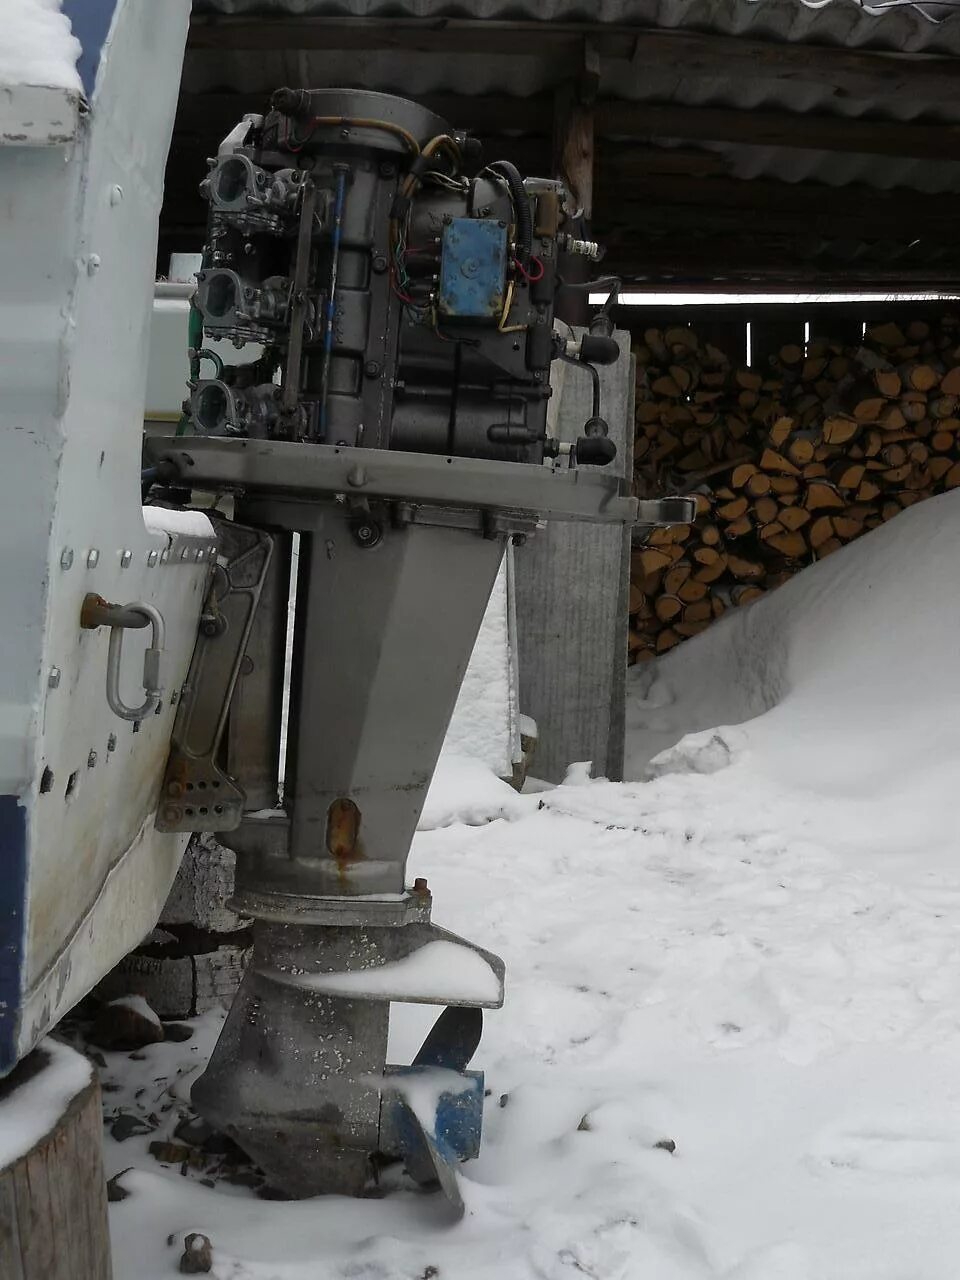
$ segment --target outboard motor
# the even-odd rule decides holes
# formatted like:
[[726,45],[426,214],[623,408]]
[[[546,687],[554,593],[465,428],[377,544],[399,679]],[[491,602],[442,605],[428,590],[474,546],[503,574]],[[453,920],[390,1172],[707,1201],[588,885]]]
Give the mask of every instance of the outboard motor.
[[[484,1078],[467,1067],[481,1035],[482,1011],[503,1001],[503,964],[496,956],[434,925],[426,882],[405,883],[410,844],[506,542],[531,535],[543,519],[668,523],[693,516],[687,498],[638,503],[606,465],[616,456],[598,401],[577,442],[562,444],[546,431],[551,363],[559,357],[592,368],[619,355],[611,338],[590,334],[580,343],[554,334],[558,253],[598,249],[564,230],[574,213],[562,182],[524,176],[508,161],[482,162],[476,142],[413,102],[365,91],[280,89],[265,116],[247,116],[226,139],[201,186],[211,211],[195,302],[193,374],[180,435],[148,443],[161,480],[170,487],[232,494],[235,519],[218,522],[220,552],[167,767],[160,824],[166,830],[229,830],[238,857],[234,909],[256,921],[253,955],[209,1065],[192,1090],[197,1109],[238,1142],[288,1194],[363,1193],[380,1158],[401,1157],[415,1180],[438,1183],[462,1212],[453,1166],[479,1148]],[[393,1000],[437,1004],[445,1009],[410,1067],[386,1062],[389,1007]],[[285,775],[279,780],[290,542],[299,535]],[[230,368],[202,348],[202,336],[262,349],[254,361]]]

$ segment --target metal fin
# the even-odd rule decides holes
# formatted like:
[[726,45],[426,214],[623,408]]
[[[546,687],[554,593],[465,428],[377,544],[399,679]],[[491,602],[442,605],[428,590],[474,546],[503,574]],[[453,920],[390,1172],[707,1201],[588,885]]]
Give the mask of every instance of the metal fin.
[[464,1216],[465,1208],[458,1182],[455,1160],[445,1156],[436,1140],[426,1129],[409,1106],[401,1101],[405,1130],[410,1144],[404,1152],[404,1161],[409,1176],[424,1187],[436,1182],[459,1219]]
[[414,1058],[412,1065],[416,1067],[440,1067],[460,1072],[464,1071],[475,1053],[482,1035],[483,1021],[483,1009],[467,1006],[447,1007],[434,1024]]

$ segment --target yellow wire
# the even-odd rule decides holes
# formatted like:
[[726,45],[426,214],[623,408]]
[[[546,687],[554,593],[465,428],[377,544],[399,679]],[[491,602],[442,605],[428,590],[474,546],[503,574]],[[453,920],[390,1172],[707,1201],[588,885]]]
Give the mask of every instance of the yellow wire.
[[332,116],[328,117],[314,117],[311,122],[312,126],[349,126],[361,128],[372,128],[395,134],[403,140],[414,155],[420,155],[420,147],[416,138],[408,131],[399,125],[389,122],[371,119],[342,116]]
[[498,332],[505,333],[522,331],[528,328],[527,324],[506,325],[506,321],[509,316],[513,301],[514,289],[514,283],[512,279],[508,284],[505,302],[498,326]]

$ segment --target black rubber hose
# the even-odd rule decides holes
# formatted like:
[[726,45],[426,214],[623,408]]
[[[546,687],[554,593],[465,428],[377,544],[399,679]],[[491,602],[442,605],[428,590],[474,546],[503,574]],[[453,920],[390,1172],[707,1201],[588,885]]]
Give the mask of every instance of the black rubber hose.
[[523,184],[523,180],[519,170],[512,162],[503,160],[493,162],[487,166],[488,170],[502,176],[509,186],[515,210],[517,230],[517,258],[523,268],[527,265],[532,250],[533,222],[530,206]]

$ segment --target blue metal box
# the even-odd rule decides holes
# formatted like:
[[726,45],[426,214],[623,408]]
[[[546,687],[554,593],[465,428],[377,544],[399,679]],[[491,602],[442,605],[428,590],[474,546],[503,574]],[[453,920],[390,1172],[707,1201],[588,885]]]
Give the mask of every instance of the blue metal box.
[[503,222],[491,219],[453,218],[443,227],[438,308],[442,317],[481,320],[498,320],[504,307],[507,259],[507,228]]

